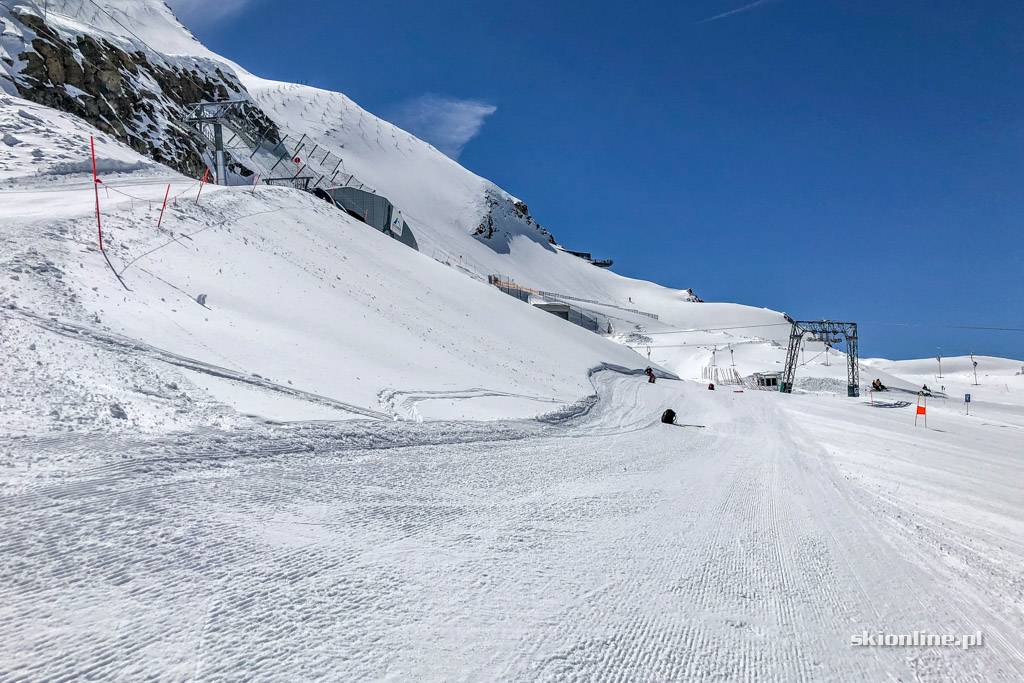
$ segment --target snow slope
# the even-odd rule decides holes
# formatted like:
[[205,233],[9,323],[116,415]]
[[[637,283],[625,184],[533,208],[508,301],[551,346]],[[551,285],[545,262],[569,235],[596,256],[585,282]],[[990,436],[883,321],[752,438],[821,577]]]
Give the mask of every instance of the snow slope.
[[[661,338],[668,348],[695,343],[694,331],[727,326],[728,333],[714,333],[714,344],[767,340],[751,369],[771,369],[781,354],[774,342],[785,341],[786,327],[779,313],[733,304],[693,303],[690,290],[674,290],[600,269],[551,245],[549,234],[537,225],[519,200],[462,167],[426,143],[363,110],[343,94],[261,79],[201,46],[160,0],[60,0],[48,3],[47,22],[70,41],[83,32],[121,46],[126,52],[146,54],[150,62],[212,74],[221,70],[238,78],[247,91],[239,95],[256,101],[294,145],[303,139],[302,157],[328,151],[342,160],[340,170],[392,200],[412,228],[425,255],[457,266],[460,272],[481,281],[494,274],[531,288],[607,304],[606,308],[588,303],[588,310],[602,312],[602,326],[612,325],[618,341],[629,341],[620,335],[635,332],[685,330],[678,338]],[[650,359],[687,376],[699,377],[706,363],[680,358],[679,354],[658,352]],[[656,314],[660,320],[621,312],[621,308],[639,309]],[[16,4],[43,16],[43,7],[24,0]],[[10,51],[32,36],[7,38]],[[8,32],[24,32],[8,14]],[[159,84],[147,83],[146,88],[159,88]]]
[[[202,46],[177,20],[161,0],[53,0],[48,3],[50,22],[66,33],[84,32],[123,44],[125,49],[165,57],[195,57],[203,69],[207,59],[238,75],[251,97],[294,139],[304,135],[343,159],[343,169],[397,204],[421,241],[424,253],[456,254],[483,276],[494,273],[511,276],[526,286],[625,305],[632,297],[633,307],[656,312],[672,323],[700,325],[730,317],[728,323],[778,321],[776,315],[741,306],[707,311],[685,301],[689,294],[618,276],[554,248],[534,224],[528,225],[511,209],[519,200],[459,165],[426,143],[366,111],[344,95],[310,87],[264,80]],[[489,240],[470,237],[489,213],[496,222],[496,237]],[[34,6],[23,0],[21,6]]]
[[[366,411],[383,407],[406,417],[454,416],[472,402],[477,417],[533,413],[545,401],[570,401],[585,390],[584,370],[601,361],[657,364],[685,378],[727,381],[756,372],[781,370],[788,327],[780,313],[733,304],[695,302],[689,290],[674,290],[599,269],[553,245],[519,201],[412,136],[370,114],[342,94],[263,80],[202,47],[159,0],[69,0],[48,5],[47,19],[66,36],[88,33],[150,55],[235,73],[251,96],[291,139],[338,155],[344,171],[394,200],[418,237],[422,254],[399,253],[385,240],[374,246],[322,242],[327,223],[352,227],[350,220],[295,194],[264,188],[252,196],[237,187],[225,194],[208,188],[206,203],[194,209],[173,205],[161,231],[152,231],[152,211],[167,180],[177,195],[190,191],[191,182],[143,159],[104,134],[97,135],[101,173],[109,177],[102,197],[118,270],[153,248],[132,274],[151,282],[131,287],[140,298],[101,308],[93,293],[105,274],[92,271],[68,280],[55,305],[80,323],[100,316],[112,331],[159,349],[245,374],[297,381],[307,390]],[[71,118],[9,97],[2,102],[3,143],[0,147],[0,180],[7,178],[7,219],[18,223],[8,239],[21,253],[6,262],[12,269],[41,260],[47,272],[68,272],[49,257],[69,235],[85,243],[90,211],[86,131]],[[511,304],[487,290],[487,300],[463,300],[462,288],[476,293],[490,274],[548,293],[585,309],[616,342],[634,349],[640,358],[619,350],[584,356],[586,363],[567,366],[551,344],[517,359],[500,372],[477,367],[457,382],[450,381],[473,356],[500,363],[505,350],[525,336],[506,333],[486,312],[505,310]],[[418,367],[432,370],[420,375],[402,370],[392,378],[367,380],[364,365],[408,366],[413,336],[422,332],[434,293],[423,284],[439,278],[460,291],[432,314],[447,322],[449,309],[489,330],[482,338],[468,328],[444,332],[431,342],[446,353],[443,362],[428,356]],[[845,360],[809,343],[801,356],[797,389],[842,392]],[[232,384],[206,379],[207,389],[242,410],[279,418],[304,415],[304,408],[275,395],[273,410]],[[231,320],[209,321],[203,310],[167,311],[160,287],[237,306]],[[310,371],[297,351],[304,348],[318,358],[338,356],[337,337],[349,336],[350,371]],[[364,277],[357,299],[317,298],[325,288],[353,292],[354,282],[324,281],[341,263]],[[918,377],[906,382],[879,365],[863,366],[861,373],[902,389],[913,389]],[[18,239],[22,229],[37,239],[48,219],[68,221],[51,245]],[[211,243],[184,255],[185,235],[201,232]],[[573,328],[557,330],[585,346],[605,345]],[[335,310],[362,321],[358,330],[317,311]],[[311,340],[296,340],[307,321],[318,315]],[[397,263],[408,264],[399,281],[389,279]],[[254,355],[242,340],[263,342],[263,351]],[[32,285],[21,284],[22,296],[37,296]],[[576,374],[570,383],[551,365]],[[443,276],[431,260],[451,266]],[[486,223],[490,237],[474,234]],[[240,232],[254,230],[254,242]],[[222,277],[225,265],[235,278]]]
[[169,56],[181,56],[213,59],[222,63],[227,62],[204,47],[177,19],[170,8],[160,0],[30,0],[13,0],[6,3],[9,9],[21,9],[45,18],[48,24],[70,33],[86,33],[95,37],[111,40],[122,45],[129,52],[141,51]]
[[[308,194],[281,188],[206,188],[198,205],[196,182],[148,167],[140,156],[99,135],[100,174],[105,181],[101,199],[107,254],[131,291],[124,290],[97,249],[91,176],[54,170],[86,159],[88,131],[61,114],[8,97],[0,121],[21,140],[0,161],[8,186],[3,192],[2,234],[6,277],[0,286],[8,330],[52,316],[91,328],[94,337],[109,332],[166,352],[334,400],[354,408],[342,413],[362,417],[367,410],[380,415],[486,417],[538,414],[575,401],[588,393],[587,371],[605,362],[642,368],[643,360],[632,351],[518,301],[407,248]],[[199,388],[247,413],[276,418],[309,417],[234,382],[226,388],[223,379],[192,378]],[[152,410],[131,410],[131,373],[121,378],[126,385],[96,400],[98,413],[115,402],[129,413],[128,426],[137,418],[153,423]],[[28,391],[22,398],[29,418],[23,429],[44,418],[31,408],[39,397]],[[157,228],[159,209],[168,183],[178,196]],[[21,337],[7,335],[5,343],[13,354],[21,346]],[[24,421],[17,411],[6,411],[5,420]],[[16,178],[18,169],[37,173]],[[13,386],[31,384],[10,378]],[[195,300],[205,294],[205,307]]]
[[[754,325],[782,322],[779,313],[739,305],[725,304],[706,305],[686,301],[690,293],[620,276],[553,247],[503,209],[519,201],[485,180],[467,170],[426,143],[363,110],[345,95],[300,85],[268,81],[244,72],[239,75],[251,96],[283,130],[311,137],[321,146],[344,159],[344,169],[397,204],[417,236],[423,253],[453,255],[480,277],[498,273],[530,288],[577,296],[657,313],[663,321],[674,325],[707,326],[711,324]],[[470,235],[488,213],[488,196],[501,204],[493,215],[498,224],[498,237],[478,240]]]
[[[627,344],[644,354],[652,346],[651,360],[681,376],[699,378],[703,367],[710,365],[713,347],[755,344],[757,353],[743,355],[742,374],[774,370],[784,359],[789,327],[779,312],[735,304],[693,302],[689,290],[677,290],[618,275],[553,247],[508,208],[520,201],[462,167],[426,143],[363,110],[344,95],[300,85],[267,81],[241,71],[240,78],[253,98],[281,128],[296,137],[307,136],[344,160],[343,170],[385,195],[399,207],[419,240],[421,252],[456,265],[467,274],[481,281],[494,274],[526,287],[609,304],[576,303],[591,313],[600,314],[603,328],[611,321],[616,341]],[[472,237],[471,233],[490,215],[499,231],[491,240]],[[629,335],[651,332],[659,335],[640,344]],[[658,315],[658,320],[621,310],[638,309]]]
[[[192,58],[216,62],[239,77],[251,96],[293,140],[303,135],[344,159],[344,169],[394,201],[418,237],[422,254],[407,252],[303,195],[263,187],[254,194],[208,188],[200,206],[173,205],[159,231],[153,224],[166,180],[178,196],[193,185],[96,132],[101,176],[107,178],[102,200],[110,255],[117,271],[126,267],[131,292],[113,295],[105,261],[93,259],[87,267],[65,242],[87,245],[92,230],[87,133],[72,117],[8,97],[1,112],[6,143],[0,149],[0,179],[7,178],[4,220],[14,223],[5,236],[13,248],[6,266],[26,273],[10,294],[30,301],[30,314],[51,307],[78,325],[99,319],[106,330],[165,352],[317,394],[341,404],[414,418],[445,416],[495,417],[534,414],[585,395],[587,370],[604,362],[635,366],[655,362],[696,376],[700,367],[674,362],[672,356],[644,358],[523,305],[481,284],[492,273],[533,288],[606,303],[584,305],[617,333],[689,330],[727,323],[729,340],[743,339],[741,325],[754,325],[769,355],[779,354],[771,336],[785,333],[778,313],[735,305],[692,303],[689,294],[618,276],[555,248],[517,200],[420,141],[364,111],[342,95],[261,80],[204,49],[161,3],[146,0],[72,1],[50,5],[48,21],[68,36],[84,32],[163,59]],[[223,401],[243,412],[278,419],[308,417],[303,406],[274,393],[272,399],[207,376],[200,387],[212,403]],[[113,415],[137,397],[120,389],[95,400],[91,416],[106,428],[122,424]],[[43,259],[48,273],[76,273],[61,281],[62,291],[40,296],[30,263]],[[63,424],[70,413],[41,404],[30,390],[21,398],[33,421],[43,415]],[[175,403],[174,411],[147,421],[146,428],[178,428],[185,410]],[[490,239],[472,235],[484,220],[495,229]],[[66,223],[56,235],[41,229],[58,216]],[[204,293],[213,315],[189,301]],[[151,388],[146,409],[128,412],[153,416]],[[636,308],[656,313],[660,320],[623,310]],[[536,335],[537,325],[556,336]]]
[[[34,458],[37,476],[5,489],[0,509],[0,679],[157,676],[171,680],[500,680],[1017,681],[1024,677],[1024,601],[1018,572],[1024,561],[1021,432],[937,407],[930,428],[914,427],[912,410],[873,408],[864,400],[707,391],[691,382],[660,382],[603,371],[594,377],[598,399],[588,412],[569,420],[541,422],[386,424],[302,424],[141,440],[133,435],[69,435],[2,442],[7,483],[16,483],[26,461]],[[983,634],[980,647],[853,647],[850,637],[863,634]],[[660,425],[656,416],[668,405],[703,429]],[[45,462],[58,469],[40,479]]]

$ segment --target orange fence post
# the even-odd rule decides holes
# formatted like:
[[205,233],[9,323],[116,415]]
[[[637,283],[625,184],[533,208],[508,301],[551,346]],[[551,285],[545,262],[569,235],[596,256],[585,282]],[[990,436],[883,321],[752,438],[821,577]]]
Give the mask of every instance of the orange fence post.
[[99,245],[102,252],[104,248],[103,243],[98,193],[98,186],[101,182],[98,177],[97,172],[94,141],[93,137],[90,137],[90,141],[94,179],[95,200],[97,221],[99,240]]
[[168,199],[171,186],[172,185],[168,184],[167,189],[161,210],[160,216],[158,222],[158,230],[161,226],[162,220]]
[[200,187],[197,195],[196,204],[198,205],[202,190],[204,185],[207,181],[210,170],[208,166],[200,183]]

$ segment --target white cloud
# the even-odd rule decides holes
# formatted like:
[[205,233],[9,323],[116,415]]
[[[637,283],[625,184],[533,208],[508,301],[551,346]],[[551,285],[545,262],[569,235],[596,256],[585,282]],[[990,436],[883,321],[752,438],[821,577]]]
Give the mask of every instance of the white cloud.
[[254,2],[254,0],[216,0],[212,2],[208,0],[164,0],[182,22],[187,25],[194,25],[211,24],[238,13]]
[[467,143],[479,134],[485,119],[496,111],[495,106],[479,101],[458,99],[427,94],[399,105],[393,118],[397,125],[433,145],[444,154],[456,160]]

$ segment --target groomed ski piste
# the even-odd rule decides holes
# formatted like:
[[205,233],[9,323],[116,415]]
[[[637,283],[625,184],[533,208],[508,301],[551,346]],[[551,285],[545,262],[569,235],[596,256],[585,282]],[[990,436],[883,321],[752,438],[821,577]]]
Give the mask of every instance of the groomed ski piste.
[[[802,352],[793,395],[753,389],[750,374],[782,369],[789,327],[779,312],[733,304],[696,302],[690,293],[618,276],[561,251],[509,217],[492,244],[470,234],[501,190],[336,93],[261,80],[201,48],[158,1],[109,0],[133,22],[131,37],[112,25],[51,19],[63,29],[147,42],[136,48],[221,61],[280,125],[344,155],[347,171],[395,201],[418,237],[418,253],[307,193],[283,187],[203,185],[135,152],[70,114],[0,93],[0,680],[513,680],[1016,681],[1024,679],[1024,380],[1021,361],[986,357],[943,358],[941,378],[935,361],[861,360],[862,396],[846,397],[846,357],[810,342]],[[600,334],[571,324],[489,286],[488,275],[572,297],[601,322]],[[105,252],[99,250],[90,138],[95,140]],[[955,644],[885,645],[885,636],[955,636]],[[666,407],[694,429],[659,423]],[[1,8],[4,41],[18,28]],[[713,369],[728,380],[706,390]],[[650,364],[660,379],[651,385],[641,371]],[[891,390],[867,392],[876,377]],[[928,426],[914,413],[923,398]]]

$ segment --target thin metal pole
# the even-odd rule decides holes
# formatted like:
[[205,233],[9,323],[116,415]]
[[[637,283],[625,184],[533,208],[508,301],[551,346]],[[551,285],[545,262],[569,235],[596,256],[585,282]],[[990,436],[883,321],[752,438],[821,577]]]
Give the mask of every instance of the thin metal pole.
[[197,195],[196,204],[198,205],[202,190],[207,180],[210,170],[208,166],[205,172],[203,177],[200,183],[200,187]]
[[169,193],[171,186],[169,183],[165,194],[165,198],[162,207],[159,220],[158,221],[158,230],[162,224],[162,219],[166,206],[169,195]]
[[101,222],[99,201],[98,194],[98,187],[101,181],[98,178],[96,164],[94,139],[90,137],[91,152],[94,177],[95,203],[96,207],[96,212],[99,241],[100,250],[103,251],[103,240]]

